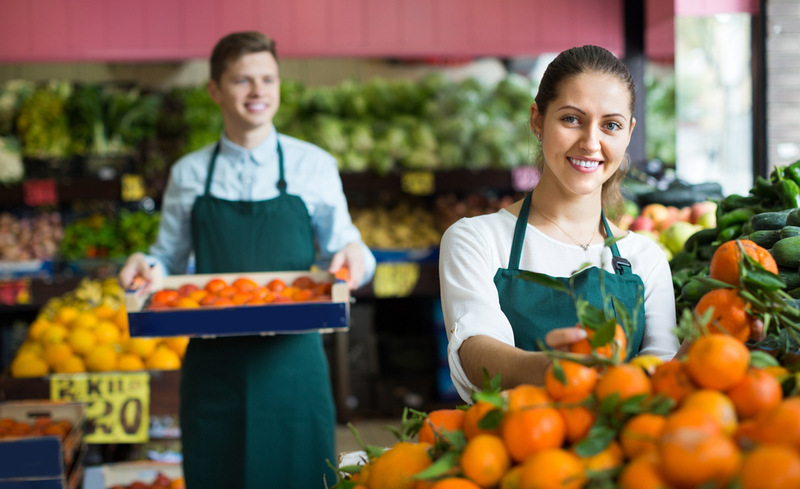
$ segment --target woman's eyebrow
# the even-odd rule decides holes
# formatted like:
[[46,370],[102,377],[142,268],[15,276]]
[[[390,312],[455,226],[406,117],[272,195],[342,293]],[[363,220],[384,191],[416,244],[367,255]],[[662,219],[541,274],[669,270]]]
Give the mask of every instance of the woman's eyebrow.
[[[586,114],[586,112],[579,108],[575,106],[570,105],[566,105],[556,109],[560,111],[560,110],[569,109],[574,110],[584,115]],[[612,113],[610,114],[606,114],[602,116],[603,118],[612,117],[622,117],[622,118],[627,120],[627,119],[623,114],[619,113]]]

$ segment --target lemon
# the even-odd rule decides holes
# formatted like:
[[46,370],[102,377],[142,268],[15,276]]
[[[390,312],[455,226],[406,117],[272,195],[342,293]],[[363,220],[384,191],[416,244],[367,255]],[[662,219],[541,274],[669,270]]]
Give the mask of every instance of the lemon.
[[110,345],[104,344],[98,344],[86,355],[85,362],[87,370],[99,372],[116,370],[118,363],[118,354]]
[[56,311],[54,320],[59,323],[65,326],[69,326],[77,317],[79,313],[78,309],[72,306],[63,306]]
[[55,367],[55,373],[81,373],[86,371],[85,365],[83,361],[79,356],[75,355],[71,355],[60,363]]
[[97,342],[94,333],[86,329],[79,328],[71,330],[67,338],[67,342],[73,350],[76,353],[84,355],[90,352]]
[[28,332],[28,338],[32,340],[37,341],[41,339],[42,333],[53,323],[43,318],[38,318],[31,323]]
[[66,343],[62,342],[60,343],[52,343],[45,346],[44,349],[43,358],[52,370],[60,363],[73,355],[72,348]]
[[84,311],[80,312],[71,325],[71,329],[92,329],[98,324],[99,320],[98,316],[94,313],[90,311]]
[[662,359],[654,355],[639,355],[641,356],[634,357],[629,363],[640,368],[649,374],[653,374],[656,368],[664,362]]
[[125,345],[125,349],[129,352],[137,355],[142,359],[149,357],[155,350],[158,343],[158,340],[154,338],[135,337],[128,339]]
[[49,372],[49,367],[46,361],[36,355],[29,353],[19,356],[11,363],[11,375],[16,378],[29,377],[41,377],[47,375]]
[[178,354],[166,346],[160,345],[146,360],[145,364],[148,369],[161,370],[175,370],[181,368],[181,361]]
[[44,345],[56,343],[64,342],[68,334],[68,329],[64,326],[60,324],[52,324],[45,329],[42,333],[40,338],[40,342]]
[[121,333],[119,327],[113,322],[106,320],[101,320],[93,330],[96,342],[99,344],[108,344],[119,343],[121,338]]
[[127,352],[129,353],[123,353],[119,358],[117,369],[121,371],[138,371],[145,370],[145,365],[141,358],[137,355],[133,353]]

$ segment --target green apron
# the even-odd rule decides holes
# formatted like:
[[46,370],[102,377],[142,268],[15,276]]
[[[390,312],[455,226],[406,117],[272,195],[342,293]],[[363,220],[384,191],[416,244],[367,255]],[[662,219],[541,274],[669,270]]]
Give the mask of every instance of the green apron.
[[[323,475],[331,486],[336,476],[327,465],[328,460],[335,464],[335,414],[328,365],[319,333],[266,336],[236,336],[205,339],[191,338],[182,370],[180,413],[185,479],[189,488],[323,488]],[[197,273],[243,272],[310,269],[315,257],[313,232],[307,208],[301,198],[286,193],[282,149],[278,142],[279,169],[278,198],[262,201],[229,201],[212,197],[209,191],[219,146],[218,142],[211,160],[204,192],[194,203],[191,221]]]
[[[552,329],[574,326],[578,321],[574,303],[569,294],[518,277],[520,273],[519,264],[529,216],[531,197],[530,192],[526,197],[518,216],[507,269],[500,268],[495,275],[494,280],[498,293],[501,308],[512,326],[516,346],[528,351],[538,351],[537,341],[544,342],[545,336]],[[614,243],[611,247],[614,273],[595,267],[589,267],[570,277],[553,277],[572,290],[576,297],[581,297],[596,307],[603,308],[603,290],[608,298],[613,296],[619,299],[631,315],[636,318],[636,331],[629,349],[628,359],[632,357],[640,350],[644,327],[644,306],[643,301],[644,285],[640,277],[632,272],[628,261],[620,256],[618,247]],[[613,236],[605,216],[601,212],[607,236]]]

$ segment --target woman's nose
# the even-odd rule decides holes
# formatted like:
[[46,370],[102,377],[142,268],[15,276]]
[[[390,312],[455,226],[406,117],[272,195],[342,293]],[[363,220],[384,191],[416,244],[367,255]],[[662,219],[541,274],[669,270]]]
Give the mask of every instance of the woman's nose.
[[601,134],[599,128],[588,127],[584,132],[581,138],[580,145],[581,148],[592,152],[600,150],[600,138]]

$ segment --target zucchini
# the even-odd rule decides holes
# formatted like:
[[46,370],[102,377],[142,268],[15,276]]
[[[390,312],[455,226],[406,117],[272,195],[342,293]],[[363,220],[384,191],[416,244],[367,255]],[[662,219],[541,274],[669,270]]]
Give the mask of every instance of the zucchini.
[[779,267],[777,276],[786,283],[785,289],[789,290],[800,287],[800,274],[797,269]]
[[794,209],[789,209],[781,211],[767,212],[760,213],[753,216],[750,221],[751,227],[753,231],[766,230],[779,230],[787,225],[787,215]]
[[792,268],[797,268],[800,263],[800,236],[794,236],[782,239],[775,243],[770,252],[778,265],[783,267]]
[[747,238],[762,247],[767,249],[771,248],[775,243],[781,239],[781,230],[775,230],[771,229],[767,230],[754,231],[749,234]]
[[[800,226],[788,225],[782,228],[780,233],[781,239],[794,236],[800,236]],[[788,223],[788,218],[787,221]]]
[[800,226],[800,207],[795,209],[791,209],[793,210],[788,214],[787,219],[787,225],[792,226]]

